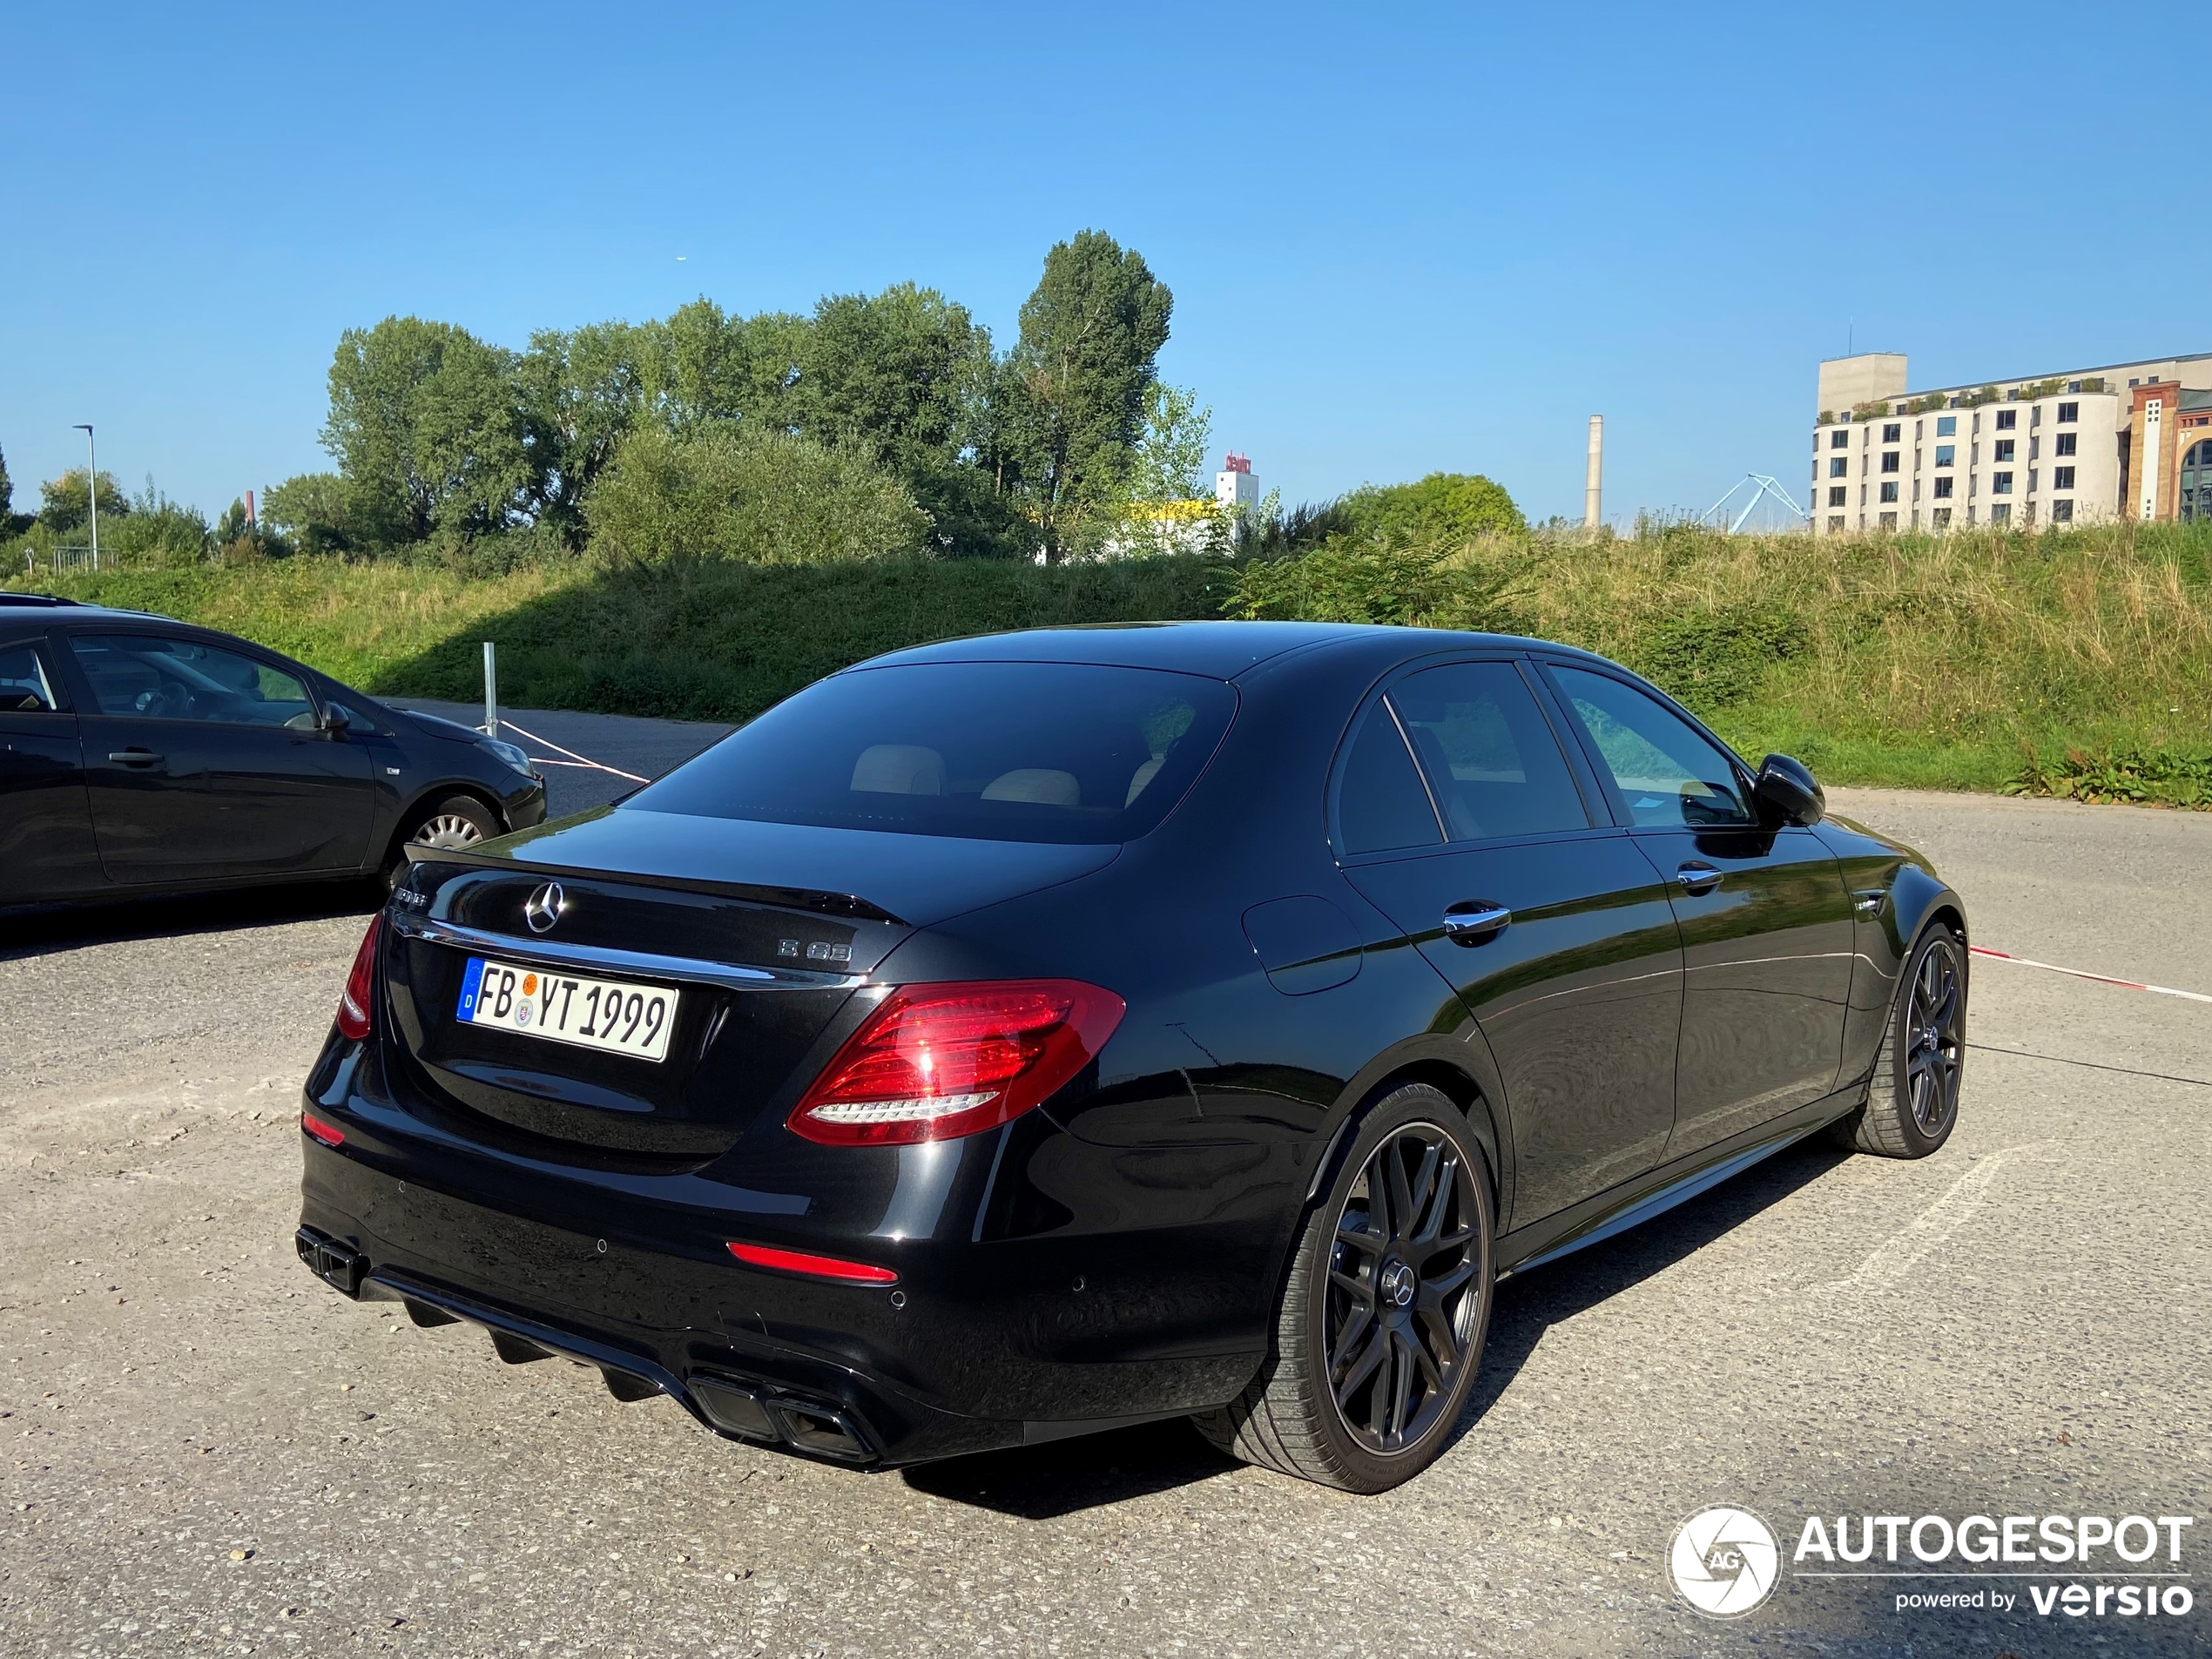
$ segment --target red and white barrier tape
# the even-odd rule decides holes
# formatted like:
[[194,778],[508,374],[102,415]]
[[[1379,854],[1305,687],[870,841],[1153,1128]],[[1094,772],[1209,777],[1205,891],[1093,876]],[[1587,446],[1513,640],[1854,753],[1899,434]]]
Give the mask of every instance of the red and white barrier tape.
[[502,716],[501,723],[533,742],[568,757],[566,762],[532,757],[537,764],[575,766],[601,771],[642,785],[651,781],[647,779],[590,759],[531,732]]
[[1972,954],[2116,987],[2212,1004],[2212,996],[2205,994],[2130,981],[2016,956],[1983,947],[1969,947]]

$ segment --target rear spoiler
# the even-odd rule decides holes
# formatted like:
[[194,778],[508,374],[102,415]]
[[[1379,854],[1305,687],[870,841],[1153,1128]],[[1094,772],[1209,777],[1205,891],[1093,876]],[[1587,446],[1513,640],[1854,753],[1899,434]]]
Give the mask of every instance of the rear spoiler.
[[780,908],[907,927],[903,919],[857,894],[615,871],[602,868],[523,862],[495,855],[489,858],[463,848],[440,848],[409,843],[405,849],[409,864],[436,864],[559,880],[594,880],[731,898]]

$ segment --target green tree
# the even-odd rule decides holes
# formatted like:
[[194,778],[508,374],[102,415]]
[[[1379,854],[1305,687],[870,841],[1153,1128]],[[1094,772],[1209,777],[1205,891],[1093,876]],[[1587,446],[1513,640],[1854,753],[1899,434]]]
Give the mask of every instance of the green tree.
[[1483,475],[1435,473],[1411,483],[1389,486],[1366,485],[1343,498],[1341,504],[1357,536],[1396,543],[1418,542],[1441,546],[1463,543],[1487,533],[1520,531],[1527,527],[1525,518],[1505,489]]
[[1204,493],[1203,471],[1211,441],[1211,408],[1197,409],[1195,392],[1155,381],[1146,389],[1145,425],[1136,445],[1130,496],[1138,501],[1170,501],[1192,499]]
[[362,550],[371,543],[358,522],[360,516],[351,485],[340,475],[326,472],[296,475],[264,492],[261,514],[273,528],[293,541],[300,551],[310,554],[338,554]]
[[340,341],[329,374],[330,413],[320,438],[353,490],[361,528],[372,536],[421,542],[435,528],[471,535],[504,527],[519,509],[530,475],[511,354],[487,345],[460,327],[412,317],[388,317],[369,330],[347,330]]
[[643,425],[621,442],[613,461],[586,500],[593,552],[613,564],[668,566],[716,560],[783,564],[813,564],[919,552],[926,547],[931,522],[900,482],[857,448],[833,448],[750,422],[719,421],[672,433],[655,424]]
[[12,517],[12,483],[6,468],[3,454],[0,454],[0,521]]
[[611,321],[569,331],[540,330],[517,364],[515,376],[530,471],[528,492],[531,516],[554,529],[568,546],[580,545],[583,536],[583,501],[624,436],[635,426],[647,403],[646,388],[656,344],[651,326],[642,328]]
[[[92,504],[87,469],[74,469],[41,485],[42,504],[37,521],[53,531],[64,534],[88,528]],[[102,519],[120,518],[132,512],[132,502],[111,473],[102,469],[98,480],[98,509]]]
[[1023,487],[1049,561],[1062,557],[1094,509],[1122,496],[1129,485],[1158,353],[1168,338],[1173,297],[1134,250],[1126,250],[1104,233],[1087,230],[1048,252],[1040,284],[1022,307],[1006,424],[1008,447],[1020,460]]
[[991,347],[988,333],[974,325],[965,307],[948,301],[942,294],[907,282],[873,296],[850,294],[825,297],[817,307],[790,402],[796,423],[807,435],[829,443],[869,443],[886,463],[906,475],[937,470],[956,464],[964,444],[963,420],[966,388]]

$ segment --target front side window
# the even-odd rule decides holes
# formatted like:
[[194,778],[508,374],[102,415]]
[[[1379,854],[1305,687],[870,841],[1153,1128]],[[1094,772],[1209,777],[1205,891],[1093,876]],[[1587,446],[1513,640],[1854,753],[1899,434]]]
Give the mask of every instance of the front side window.
[[1340,847],[1348,856],[1440,846],[1443,839],[1434,811],[1391,708],[1379,699],[1367,712],[1348,752],[1338,783],[1338,833]]
[[1938,417],[1936,435],[1939,437],[1949,436],[1955,436],[1957,429],[1957,417],[1953,415],[1944,415]]
[[112,636],[83,635],[71,637],[71,647],[92,688],[102,714],[307,730],[315,725],[314,711],[305,685],[293,675],[239,653],[192,640],[152,635],[132,634]]
[[1689,724],[1650,697],[1610,677],[1579,669],[1556,667],[1552,671],[1637,826],[1694,827],[1751,824],[1756,820],[1730,756]]
[[0,647],[0,713],[54,711],[58,705],[38,651],[28,644]]
[[1588,818],[1554,734],[1514,665],[1493,661],[1440,665],[1410,676],[1388,693],[1432,791],[1450,839],[1456,842],[1589,828]]
[[806,688],[622,804],[628,810],[1015,842],[1118,844],[1148,833],[1180,801],[1228,728],[1238,699],[1224,681],[1183,673],[1116,666],[1020,662],[900,664],[841,672]]

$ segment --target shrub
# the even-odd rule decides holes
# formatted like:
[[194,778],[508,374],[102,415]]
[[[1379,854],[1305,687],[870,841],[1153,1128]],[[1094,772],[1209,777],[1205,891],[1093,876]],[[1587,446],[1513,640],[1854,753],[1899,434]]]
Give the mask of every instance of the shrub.
[[1441,553],[1434,544],[1379,543],[1335,537],[1316,550],[1296,556],[1249,562],[1238,571],[1223,610],[1244,619],[1332,621],[1482,630],[1509,626],[1510,609],[1506,596],[1520,570],[1509,558],[1473,563]]
[[1525,530],[1526,520],[1505,489],[1485,476],[1437,472],[1412,483],[1384,487],[1366,485],[1343,498],[1341,507],[1350,516],[1354,535],[1378,540],[1458,544],[1493,533]]
[[674,434],[653,427],[624,437],[584,508],[593,550],[602,560],[618,564],[665,565],[719,559],[768,564],[812,564],[907,554],[924,549],[932,523],[904,484],[883,471],[863,449],[828,448],[799,437],[726,421],[711,421]]

